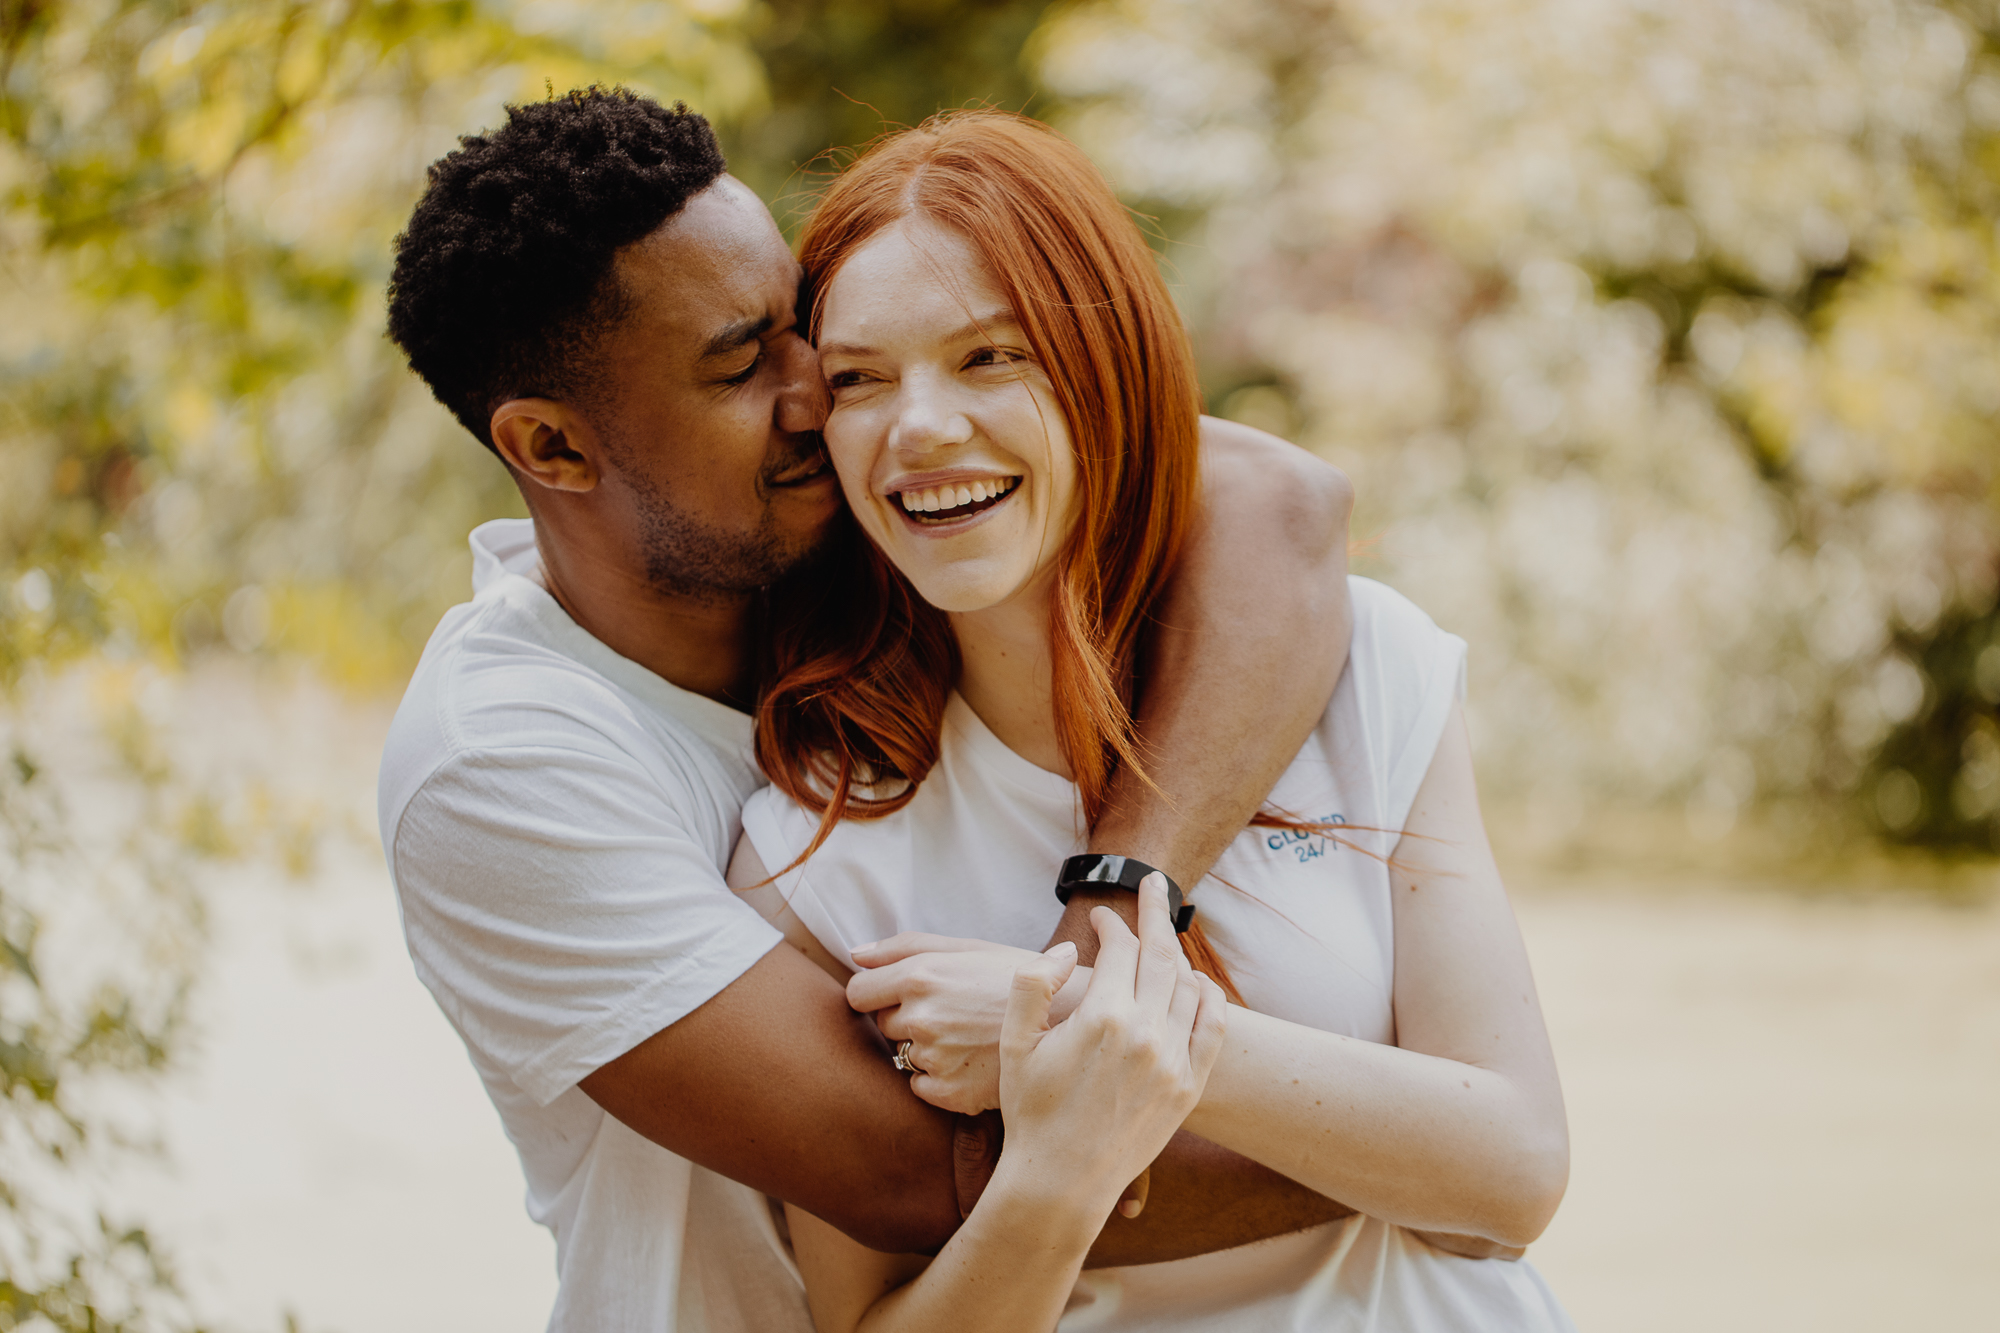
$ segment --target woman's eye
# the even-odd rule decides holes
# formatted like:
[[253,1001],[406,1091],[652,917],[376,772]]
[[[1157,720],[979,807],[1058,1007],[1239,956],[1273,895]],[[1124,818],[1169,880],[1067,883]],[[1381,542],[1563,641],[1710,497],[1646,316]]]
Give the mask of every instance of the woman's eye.
[[971,367],[980,367],[1019,363],[1026,359],[1025,354],[1016,349],[991,346],[986,346],[977,349],[970,354],[967,364]]
[[861,372],[849,370],[836,372],[828,376],[826,382],[830,391],[837,391],[857,385],[863,381]]

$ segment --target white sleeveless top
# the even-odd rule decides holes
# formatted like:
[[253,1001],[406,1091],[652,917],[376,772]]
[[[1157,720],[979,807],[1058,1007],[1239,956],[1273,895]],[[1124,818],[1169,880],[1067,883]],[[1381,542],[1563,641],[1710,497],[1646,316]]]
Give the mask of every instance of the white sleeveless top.
[[[1270,1015],[1377,1043],[1393,1044],[1393,922],[1386,864],[1464,682],[1465,645],[1384,584],[1350,579],[1355,620],[1349,663],[1325,716],[1272,793],[1271,805],[1306,819],[1354,826],[1355,849],[1330,838],[1252,826],[1238,836],[1194,895],[1202,924],[1250,1007]],[[777,879],[794,912],[835,957],[851,963],[851,947],[911,929],[1041,949],[1062,915],[1051,889],[1060,861],[1082,849],[1085,831],[1074,786],[1013,753],[955,693],[947,704],[939,762],[907,807],[884,820],[843,822],[805,865]],[[1573,1328],[1539,1276],[1526,1262],[1476,1261],[1442,1253],[1398,1227],[1358,1216],[1291,1235],[1181,1261],[1083,1273],[1059,1328],[1188,1333],[1259,1330],[1557,1333]],[[766,866],[786,866],[810,843],[819,817],[770,787],[747,801],[742,825]]]

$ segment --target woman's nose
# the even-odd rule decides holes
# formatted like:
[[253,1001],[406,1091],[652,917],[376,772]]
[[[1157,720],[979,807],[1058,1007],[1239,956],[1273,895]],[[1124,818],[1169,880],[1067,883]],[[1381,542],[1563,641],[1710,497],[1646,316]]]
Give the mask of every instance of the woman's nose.
[[968,442],[972,435],[972,423],[954,400],[947,387],[928,375],[905,376],[898,396],[897,411],[891,427],[890,448],[906,453],[923,453],[943,446]]

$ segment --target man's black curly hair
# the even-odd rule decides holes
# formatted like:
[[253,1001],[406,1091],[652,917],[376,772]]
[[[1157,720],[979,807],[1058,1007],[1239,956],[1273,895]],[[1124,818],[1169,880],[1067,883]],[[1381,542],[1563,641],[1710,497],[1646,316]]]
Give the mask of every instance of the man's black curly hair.
[[442,403],[490,450],[489,415],[511,397],[540,396],[576,401],[596,391],[594,355],[598,339],[627,313],[612,263],[617,250],[649,235],[722,174],[726,164],[707,120],[678,103],[671,109],[627,89],[592,86],[538,103],[507,107],[507,123],[495,132],[461,138],[461,147],[431,165],[428,186],[396,248],[389,293],[389,334]]

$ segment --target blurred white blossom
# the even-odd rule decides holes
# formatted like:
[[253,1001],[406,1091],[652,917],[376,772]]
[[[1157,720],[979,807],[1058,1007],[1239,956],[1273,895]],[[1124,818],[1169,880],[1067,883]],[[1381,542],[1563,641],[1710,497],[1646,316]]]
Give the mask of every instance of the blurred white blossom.
[[[1200,337],[1223,412],[1285,431],[1351,470],[1361,493],[1360,533],[1382,535],[1374,567],[1474,645],[1472,704],[1488,781],[1568,831],[1590,800],[1681,800],[1695,836],[1721,836],[1757,798],[1851,790],[1888,731],[1926,707],[1926,677],[1892,640],[1992,606],[2000,530],[1994,507],[2000,292],[1993,270],[1994,125],[2000,125],[2000,61],[1981,53],[1991,14],[1899,0],[1237,0],[1119,0],[1062,12],[1041,34],[1042,76],[1076,106],[1064,123],[1137,205],[1194,217],[1167,254]],[[1913,820],[1911,788],[1898,780],[1874,796],[1884,823]],[[1968,807],[2000,798],[1987,761],[1961,783]]]

